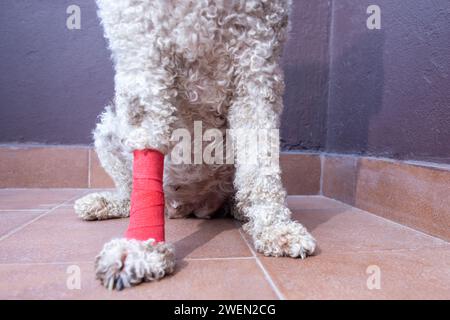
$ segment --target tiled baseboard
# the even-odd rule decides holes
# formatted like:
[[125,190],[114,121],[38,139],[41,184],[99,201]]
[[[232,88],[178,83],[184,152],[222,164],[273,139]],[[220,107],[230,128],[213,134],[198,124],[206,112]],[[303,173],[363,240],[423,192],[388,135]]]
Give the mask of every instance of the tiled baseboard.
[[[114,186],[112,181],[102,168],[95,151],[91,147],[77,146],[22,146],[0,146],[0,188],[110,188]],[[283,154],[280,162],[283,169],[283,179],[289,194],[315,195],[320,193],[320,179],[321,169],[320,158],[318,154]],[[297,179],[302,176],[301,182]]]
[[[450,167],[443,165],[397,161],[387,159],[313,153],[282,153],[280,162],[283,172],[284,185],[290,195],[324,195],[400,223],[450,241]],[[6,146],[0,147],[0,188],[108,188],[113,187],[112,181],[102,168],[94,150],[84,146]]]
[[0,188],[84,188],[88,186],[88,173],[90,159],[89,152],[90,148],[86,147],[46,146],[27,146],[15,145],[13,146],[4,146],[0,147]]
[[378,215],[432,235],[440,237],[448,241],[450,240],[450,169],[448,165],[442,165],[375,158],[335,155],[328,154],[323,156],[322,193],[326,196]]

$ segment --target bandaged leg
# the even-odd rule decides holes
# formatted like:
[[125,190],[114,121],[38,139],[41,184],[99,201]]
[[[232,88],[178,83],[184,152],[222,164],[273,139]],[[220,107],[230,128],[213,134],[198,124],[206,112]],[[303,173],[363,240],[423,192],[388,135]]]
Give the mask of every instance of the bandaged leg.
[[115,239],[106,243],[96,260],[96,276],[106,288],[119,290],[144,282],[160,279],[174,271],[176,259],[173,246],[164,242],[165,238],[164,231],[164,196],[162,183],[164,162],[164,156],[160,152],[148,149],[134,152],[133,175],[133,183],[131,199],[130,223],[124,239]]
[[164,155],[156,150],[146,149],[148,150],[138,150],[134,151],[133,173],[133,184],[131,197],[130,218],[129,226],[125,236],[127,239],[144,240],[154,239],[156,243],[165,241],[164,222],[164,198],[163,183]]

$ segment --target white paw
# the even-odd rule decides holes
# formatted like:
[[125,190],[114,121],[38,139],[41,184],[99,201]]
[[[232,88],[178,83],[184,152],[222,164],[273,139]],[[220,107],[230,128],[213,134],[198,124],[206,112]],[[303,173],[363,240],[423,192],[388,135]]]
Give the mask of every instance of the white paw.
[[75,211],[80,218],[84,220],[97,220],[98,218],[107,214],[106,209],[107,211],[107,201],[103,194],[99,193],[92,193],[81,198],[75,201],[74,207]]
[[120,200],[116,199],[112,193],[108,192],[104,192],[102,193],[93,193],[85,196],[77,200],[74,205],[74,209],[77,214],[81,219],[90,221],[95,220],[103,220],[113,218],[125,217],[129,215],[129,200]]
[[95,266],[96,272],[96,276],[106,288],[120,290],[144,282],[152,281],[160,279],[174,271],[175,267],[175,255],[173,246],[163,243],[153,245],[154,240],[142,241],[123,239],[115,239],[105,244],[100,254],[97,256]]
[[290,221],[273,225],[265,228],[259,233],[254,236],[254,244],[257,251],[267,256],[273,256],[277,257],[282,256],[289,256],[295,258],[299,257],[303,259],[313,254],[316,246],[316,241],[310,233],[299,223],[294,221]]

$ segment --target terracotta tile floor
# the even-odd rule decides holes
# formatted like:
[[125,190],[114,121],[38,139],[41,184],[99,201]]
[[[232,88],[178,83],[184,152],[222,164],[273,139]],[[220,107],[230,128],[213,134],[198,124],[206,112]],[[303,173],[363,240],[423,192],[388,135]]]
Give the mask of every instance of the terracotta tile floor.
[[[167,239],[175,244],[179,261],[176,273],[162,281],[146,284],[120,292],[110,292],[102,288],[94,278],[93,261],[103,244],[111,238],[122,234],[127,224],[127,219],[96,222],[83,222],[76,218],[71,205],[73,200],[90,191],[61,189],[49,190],[0,190],[0,299],[24,298],[35,299],[281,299],[412,299],[416,298],[435,299],[450,299],[450,244],[446,242],[327,198],[316,196],[289,197],[289,203],[295,217],[308,227],[320,242],[316,255],[303,261],[285,258],[267,258],[255,253],[237,224],[231,219],[200,220],[194,219],[168,221]],[[80,273],[81,289],[68,289],[71,279],[73,265]],[[379,274],[380,288],[370,290],[367,285],[370,269]]]

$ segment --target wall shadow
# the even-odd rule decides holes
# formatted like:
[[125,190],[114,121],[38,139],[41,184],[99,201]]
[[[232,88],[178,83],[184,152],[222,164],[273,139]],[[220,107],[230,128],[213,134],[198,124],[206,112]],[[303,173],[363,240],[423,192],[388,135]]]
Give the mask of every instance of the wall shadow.
[[[330,83],[327,126],[327,134],[326,151],[331,153],[361,155],[370,155],[371,145],[370,146],[371,121],[382,110],[385,79],[384,74],[384,58],[385,32],[381,30],[369,30],[365,33],[360,35],[352,40],[351,45],[338,56],[333,58],[330,70]],[[348,178],[352,184],[351,194],[347,198],[345,202],[351,205],[355,205],[355,199],[360,168],[360,162],[354,159],[352,171]]]

